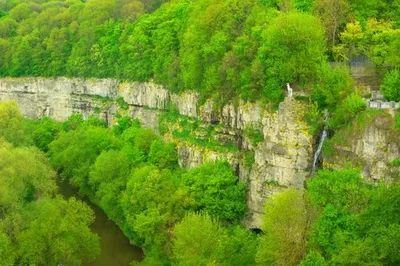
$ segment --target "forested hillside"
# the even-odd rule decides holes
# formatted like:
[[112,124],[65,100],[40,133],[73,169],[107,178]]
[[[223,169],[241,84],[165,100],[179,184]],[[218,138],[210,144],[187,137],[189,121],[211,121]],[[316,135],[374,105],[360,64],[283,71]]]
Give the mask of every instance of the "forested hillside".
[[[174,139],[159,135],[177,123],[171,134],[207,147],[220,147],[210,132],[215,129],[231,138],[229,130],[234,131],[233,136],[253,140],[249,147],[267,143],[262,126],[273,132],[272,119],[262,125],[224,130],[219,121],[185,117],[172,104],[159,111],[159,132],[143,127],[139,121],[128,116],[129,104],[121,97],[115,99],[82,93],[75,98],[86,98],[120,107],[111,127],[98,117],[103,110],[96,106],[86,121],[81,114],[74,114],[65,121],[57,122],[50,119],[31,120],[24,118],[15,101],[0,101],[0,265],[85,265],[100,253],[99,238],[90,229],[95,213],[83,202],[74,198],[65,201],[58,193],[57,181],[66,181],[103,210],[122,230],[132,243],[144,249],[144,259],[132,265],[151,266],[165,265],[194,266],[298,265],[305,266],[346,265],[400,265],[400,195],[399,176],[391,176],[389,180],[366,180],[352,165],[340,170],[321,169],[299,189],[268,180],[261,184],[283,192],[269,194],[265,205],[262,226],[253,232],[242,225],[247,213],[246,199],[250,180],[242,180],[227,161],[214,161],[189,169],[180,167]],[[177,94],[190,90],[198,92],[201,103],[213,98],[215,110],[227,103],[255,102],[273,114],[284,98],[286,84],[291,83],[297,94],[287,102],[301,102],[307,109],[301,122],[307,129],[296,137],[309,144],[311,154],[318,139],[317,134],[324,127],[332,134],[341,132],[325,142],[323,153],[333,156],[336,146],[345,146],[347,140],[378,116],[386,120],[377,125],[393,133],[394,143],[400,128],[400,112],[367,111],[365,97],[369,97],[368,84],[358,83],[352,76],[350,66],[358,57],[374,66],[374,76],[387,101],[400,101],[400,0],[75,0],[0,0],[0,77],[38,76],[45,77],[111,78],[121,81],[152,81]],[[240,159],[251,165],[256,160],[254,149],[239,150],[249,157]],[[382,167],[400,167],[400,157],[387,162],[379,162]],[[273,148],[284,157],[286,150],[278,141]],[[152,109],[144,105],[137,108]]]
[[[111,77],[121,79],[142,81],[151,79],[175,91],[194,89],[206,97],[212,96],[223,101],[239,96],[251,100],[259,99],[260,95],[267,101],[278,103],[283,97],[281,88],[287,83],[297,83],[301,89],[314,92],[312,97],[322,105],[333,105],[342,100],[352,86],[347,69],[329,67],[328,61],[347,61],[357,55],[365,55],[378,66],[381,77],[387,75],[386,82],[390,89],[393,83],[398,84],[399,74],[394,70],[400,66],[399,48],[400,2],[379,0],[224,0],[217,1],[205,0],[190,1],[182,0],[169,1],[158,9],[163,0],[92,0],[88,1],[72,0],[59,1],[46,0],[13,0],[0,3],[0,74],[4,76],[19,76],[23,75],[48,76]],[[389,98],[399,100],[400,95],[388,93]]]

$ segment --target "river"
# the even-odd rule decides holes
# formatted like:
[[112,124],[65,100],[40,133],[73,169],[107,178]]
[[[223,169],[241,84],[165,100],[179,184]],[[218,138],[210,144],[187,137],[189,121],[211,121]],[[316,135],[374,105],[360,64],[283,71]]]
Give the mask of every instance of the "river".
[[87,203],[95,212],[95,221],[91,226],[92,231],[96,233],[100,238],[101,254],[91,263],[84,262],[82,266],[129,266],[129,263],[135,260],[137,261],[142,259],[143,253],[140,248],[130,244],[129,240],[115,223],[107,217],[105,213],[97,206],[93,204],[86,198],[80,196],[75,188],[70,185],[67,181],[63,182],[59,182],[59,192],[67,199],[73,196]]

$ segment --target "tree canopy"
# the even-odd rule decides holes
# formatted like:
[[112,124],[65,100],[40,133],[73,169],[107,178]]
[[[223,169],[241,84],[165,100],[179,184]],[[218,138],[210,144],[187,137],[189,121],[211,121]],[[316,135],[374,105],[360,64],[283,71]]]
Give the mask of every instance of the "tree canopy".
[[364,54],[380,67],[389,70],[399,67],[397,48],[400,18],[398,1],[312,0],[246,1],[230,0],[217,1],[203,0],[196,1],[134,0],[93,0],[85,1],[73,0],[53,1],[14,0],[0,6],[0,71],[1,76],[71,76],[104,78],[108,77],[136,81],[153,80],[177,92],[187,89],[197,90],[204,97],[213,97],[220,102],[227,102],[235,96],[254,101],[261,95],[263,100],[276,104],[282,100],[283,88],[287,82],[299,84],[300,89],[311,90],[322,87],[327,90],[341,81],[326,81],[332,70],[327,63],[327,58],[346,62],[357,54]]

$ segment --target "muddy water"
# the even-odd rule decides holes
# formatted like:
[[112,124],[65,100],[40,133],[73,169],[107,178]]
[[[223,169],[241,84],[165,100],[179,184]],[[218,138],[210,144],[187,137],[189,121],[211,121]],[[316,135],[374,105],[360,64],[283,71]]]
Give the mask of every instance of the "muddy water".
[[73,196],[86,202],[95,212],[95,221],[91,226],[92,231],[99,235],[100,239],[101,253],[96,259],[96,260],[90,263],[84,263],[83,266],[128,266],[130,262],[141,260],[143,256],[142,250],[138,247],[131,245],[128,238],[123,233],[117,225],[106,216],[106,215],[100,208],[93,204],[87,199],[78,195],[77,190],[66,182],[59,182],[59,192],[67,199]]

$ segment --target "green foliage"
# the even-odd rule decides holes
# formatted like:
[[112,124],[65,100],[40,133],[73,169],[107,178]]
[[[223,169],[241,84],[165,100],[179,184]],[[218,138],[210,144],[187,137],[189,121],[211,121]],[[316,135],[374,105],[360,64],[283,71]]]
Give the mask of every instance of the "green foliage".
[[126,223],[123,225],[126,229],[129,237],[139,244],[150,249],[161,250],[165,244],[168,238],[168,225],[183,214],[184,207],[190,206],[192,201],[188,199],[186,193],[182,193],[177,190],[169,177],[172,173],[168,171],[161,172],[157,167],[149,165],[141,167],[132,172],[127,184],[126,191],[122,194],[121,201],[121,205],[123,209]]
[[227,236],[226,233],[218,222],[210,216],[205,214],[188,213],[183,219],[183,220],[176,225],[174,230],[175,238],[173,244],[173,255],[176,265],[186,265],[190,266],[201,265],[216,265],[222,259],[218,256],[221,256],[220,251],[222,248],[222,244]]
[[326,139],[323,145],[323,148],[322,148],[324,156],[333,156],[335,153],[335,149],[334,144],[331,140],[327,139],[327,141]]
[[169,128],[178,128],[171,131],[171,135],[176,139],[180,139],[201,147],[204,147],[213,150],[223,152],[236,152],[239,148],[230,141],[222,142],[214,137],[218,134],[219,125],[212,125],[204,123],[200,120],[181,115],[180,115],[178,110],[174,107],[170,107],[168,111],[162,114],[159,119],[159,130],[161,134],[165,134],[169,132]]
[[388,70],[397,69],[400,63],[398,54],[396,51],[399,46],[398,37],[400,33],[399,29],[394,26],[391,19],[381,19],[377,16],[373,16],[353,21],[347,23],[345,29],[340,34],[341,43],[334,47],[333,50],[334,54],[339,60],[347,62],[352,60],[354,56],[362,55],[367,56],[370,61],[377,65],[381,73]]
[[100,253],[99,238],[90,230],[89,226],[94,220],[94,213],[86,204],[73,198],[66,201],[58,197],[54,199],[45,199],[32,203],[23,214],[23,223],[21,232],[17,235],[18,245],[18,254],[22,263],[37,265],[55,265],[59,263],[74,265],[81,265],[84,260],[89,261],[93,259]]
[[246,166],[250,167],[254,164],[255,160],[255,152],[253,151],[245,151],[247,152],[243,152],[243,161]]
[[220,263],[223,265],[241,265],[246,266],[255,265],[255,258],[258,246],[258,236],[246,229],[238,225],[236,225],[227,228],[228,239],[224,244],[223,252],[221,257],[223,258],[224,262]]
[[17,250],[13,241],[16,231],[13,227],[14,223],[18,223],[21,210],[24,206],[32,201],[37,197],[43,197],[50,196],[56,191],[55,177],[55,173],[48,165],[43,155],[33,149],[25,148],[15,148],[10,144],[0,138],[0,265],[12,265],[17,255],[15,252]]
[[394,159],[396,160],[391,161],[389,165],[392,166],[396,167],[400,167],[400,159]]
[[[71,182],[79,187],[81,192],[89,196],[106,212],[109,217],[118,223],[131,240],[149,250],[150,256],[143,261],[143,265],[157,261],[167,262],[171,252],[171,232],[170,227],[182,219],[188,210],[207,210],[214,216],[230,221],[240,219],[245,211],[245,188],[232,173],[232,169],[226,163],[219,163],[190,171],[181,177],[183,171],[178,168],[175,146],[170,143],[164,143],[152,130],[143,128],[137,123],[133,123],[129,120],[117,130],[114,126],[111,130],[82,120],[82,117],[75,115],[64,124],[64,129],[49,146],[50,161],[59,170],[64,178],[70,178]],[[232,258],[244,261],[254,261],[255,240],[238,228],[232,231],[232,236],[238,235],[239,239],[223,242],[226,250],[219,253],[230,252]],[[243,243],[248,243],[248,247]]]
[[22,115],[16,102],[14,101],[2,101],[0,104],[0,137],[1,137],[15,145],[20,145],[25,142],[25,138],[24,127],[22,121]]
[[260,246],[258,250],[256,260],[258,265],[298,265],[305,255],[306,250],[305,245],[305,239],[307,227],[307,214],[306,205],[303,198],[302,192],[292,188],[278,194],[268,201],[265,206],[265,215],[262,227],[264,234],[260,240]]
[[316,75],[325,61],[325,49],[326,49],[323,29],[317,20],[310,15],[302,13],[288,13],[281,15],[273,21],[271,25],[266,32],[266,41],[261,48],[262,54],[266,59],[266,76],[272,81],[274,81],[270,84],[283,86],[286,82],[292,83],[297,82],[304,86],[312,84],[315,81]]
[[87,185],[90,167],[102,151],[114,148],[120,145],[117,140],[108,129],[91,126],[83,126],[71,131],[61,133],[57,139],[49,145],[49,149],[50,161],[55,168],[62,170],[62,176],[65,178],[70,178],[72,182],[83,190],[87,189]]
[[359,209],[365,205],[368,193],[368,186],[367,184],[360,174],[358,170],[348,169],[337,171],[333,171],[323,170],[318,172],[317,176],[308,183],[307,186],[310,193],[310,197],[312,201],[320,206],[326,206],[330,204],[337,208],[344,209],[342,208]]
[[[188,89],[199,90],[202,99],[213,96],[219,105],[238,96],[248,100],[262,99],[271,102],[276,106],[283,98],[282,88],[286,82],[297,83],[303,88],[317,89],[319,96],[326,94],[327,101],[344,99],[343,94],[337,94],[340,83],[347,83],[347,77],[338,77],[334,84],[338,86],[332,90],[332,75],[325,73],[326,51],[324,31],[332,49],[329,53],[348,62],[354,54],[364,54],[385,70],[398,68],[400,61],[397,51],[399,47],[399,1],[367,0],[313,1],[309,0],[249,1],[225,0],[218,2],[206,0],[192,1],[172,1],[161,6],[164,0],[106,1],[92,0],[88,1],[64,1],[59,3],[40,1],[8,1],[2,4],[0,23],[0,76],[35,75],[48,76],[117,77],[121,79],[140,81],[152,79],[176,92]],[[124,110],[128,105],[119,98],[118,103]],[[312,8],[314,15],[321,20],[322,27],[317,19],[309,14]],[[324,103],[319,102],[319,107],[324,108]]]
[[93,211],[85,204],[74,199],[66,201],[58,197],[52,198],[56,191],[55,172],[49,165],[44,155],[36,149],[27,147],[14,147],[0,138],[0,265],[24,264],[31,265],[51,265],[61,263],[81,265],[83,260],[89,261],[95,258],[100,250],[98,237],[90,230],[89,226],[94,220]]
[[228,164],[223,162],[218,162],[214,164],[205,164],[197,168],[192,169],[182,176],[183,182],[188,188],[190,195],[192,195],[196,201],[197,209],[205,211],[215,217],[225,220],[231,221],[239,219],[244,215],[246,209],[245,198],[245,185],[238,181],[238,177],[233,174],[232,170]]
[[264,136],[262,130],[263,129],[258,129],[254,127],[250,126],[249,126],[245,128],[244,132],[244,136],[248,139],[249,139],[251,143],[255,148],[257,145],[257,144],[264,141]]
[[392,70],[394,71],[388,72],[385,76],[385,78],[381,88],[382,93],[387,100],[392,101],[400,101],[400,71]]
[[[373,192],[370,203],[360,217],[361,230],[366,237],[360,241],[366,250],[373,251],[370,253],[360,251],[361,258],[365,261],[374,261],[372,258],[386,265],[394,265],[399,263],[400,259],[399,252],[399,239],[400,235],[399,218],[396,214],[400,208],[399,199],[400,188],[397,184],[390,187],[386,187],[382,186]],[[358,253],[349,251],[350,252],[343,252],[351,256],[352,253],[356,254]],[[362,258],[362,254],[368,254],[368,257]],[[356,242],[351,246],[357,248]]]
[[235,226],[227,228],[222,227],[221,224],[206,213],[188,213],[176,226],[174,230],[174,239],[172,245],[174,265],[221,265],[225,266],[234,265],[255,265],[255,253],[257,246],[257,238],[249,232],[239,226]]
[[146,155],[150,152],[150,148],[153,142],[154,141],[160,139],[160,137],[154,133],[154,131],[150,129],[146,128],[130,127],[129,129],[125,130],[123,134],[122,133],[122,138],[124,142],[127,142],[135,146],[140,150]]
[[110,150],[108,151],[103,151],[97,158],[90,171],[89,182],[95,192],[95,196],[99,204],[109,217],[115,221],[119,222],[123,222],[123,212],[119,202],[119,198],[115,195],[120,195],[125,188],[130,172],[130,161],[127,154],[123,151]]
[[77,129],[80,125],[82,125],[84,121],[83,118],[82,114],[81,114],[76,113],[69,116],[67,120],[63,122],[63,129],[64,131],[68,131]]
[[350,75],[349,69],[342,67],[335,67],[333,68],[328,65],[324,65],[319,69],[320,73],[320,76],[318,81],[313,88],[311,95],[312,100],[317,103],[320,109],[327,109],[332,112],[337,108],[337,106],[343,102],[347,96],[354,92],[353,85],[353,81]]
[[116,101],[119,106],[122,110],[128,110],[129,106],[128,103],[126,103],[123,97],[118,97]]
[[[399,187],[396,185],[388,188],[383,186],[373,189],[370,186],[370,200],[368,205],[361,211],[352,214],[344,212],[338,208],[335,209],[332,205],[325,207],[324,213],[331,213],[330,218],[323,214],[318,223],[316,229],[319,234],[317,238],[319,244],[327,253],[328,257],[332,256],[331,262],[336,264],[359,263],[374,265],[395,265],[399,263],[398,244],[399,235],[398,216],[394,214],[399,207],[398,198]],[[320,242],[325,239],[330,241],[326,242]]]
[[175,144],[171,143],[166,144],[159,140],[155,140],[151,145],[149,155],[149,162],[150,162],[162,169],[170,168],[170,169],[174,168],[178,166],[178,159]]
[[297,10],[305,12],[311,12],[312,8],[313,1],[311,0],[294,0],[294,5]]
[[6,234],[1,231],[0,232],[0,264],[1,266],[5,266],[12,265],[14,261],[14,256],[11,244],[11,242],[7,236]]
[[15,148],[10,144],[1,139],[0,140],[0,217],[5,213],[19,208],[24,204],[31,201],[36,197],[41,196],[43,197],[52,195],[56,191],[55,173],[48,164],[48,163],[45,157],[35,149],[25,148]]
[[356,116],[358,113],[366,108],[366,102],[357,94],[353,93],[344,99],[344,100],[338,107],[332,118],[329,120],[328,124],[329,128],[333,129],[337,129],[345,125],[350,123]]
[[[106,1],[93,0],[89,1],[65,1],[58,5],[39,2],[31,5],[29,0],[8,6],[6,15],[0,19],[0,75],[7,76],[33,75],[38,76],[73,76],[106,78],[111,77],[126,80],[143,81],[152,79],[175,92],[191,89],[198,91],[202,99],[213,97],[219,105],[238,97],[250,100],[264,100],[277,106],[283,98],[282,89],[286,82],[296,82],[309,88],[319,78],[321,65],[325,60],[325,44],[323,30],[317,19],[308,14],[312,4],[311,0],[253,1],[224,0],[219,2],[207,0],[192,1],[136,0]],[[116,101],[122,109],[127,109],[127,104],[121,98]],[[155,12],[147,15],[141,15],[150,10]],[[278,7],[281,12],[273,9]]]
[[48,146],[55,138],[61,130],[61,125],[58,123],[48,118],[43,118],[35,125],[35,129],[31,134],[33,141],[35,145],[36,146],[43,151],[46,152],[48,151]]
[[[123,132],[131,127],[132,127],[134,122],[132,120],[129,116],[125,116],[118,118],[118,119],[117,123],[112,126],[112,128],[115,134],[118,135],[122,134]],[[140,127],[140,123],[139,123],[134,126],[138,128]]]
[[[314,129],[319,127],[320,110],[328,109],[332,115],[329,126],[334,131],[347,125],[356,117],[358,127],[364,125],[377,114],[363,111],[365,104],[354,92],[352,81],[347,68],[331,68],[326,62],[326,35],[330,45],[328,55],[348,62],[353,55],[364,54],[383,71],[390,70],[381,89],[389,100],[398,100],[398,90],[400,2],[377,0],[323,0],[319,1],[291,0],[250,1],[222,0],[172,1],[160,7],[162,0],[18,1],[0,1],[0,76],[50,76],[109,77],[136,81],[153,80],[176,92],[191,89],[198,91],[202,100],[212,96],[218,106],[237,97],[249,100],[264,100],[276,107],[283,98],[283,88],[286,82],[295,83],[310,93],[313,103],[307,118]],[[104,122],[91,118],[86,122],[81,115],[74,115],[61,126],[47,119],[34,123],[25,123],[15,103],[0,103],[0,136],[16,146],[32,144],[49,153],[52,163],[64,176],[69,178],[105,210],[124,230],[130,238],[146,248],[146,257],[142,265],[172,264],[167,258],[172,255],[174,264],[186,265],[255,265],[256,241],[240,227],[225,229],[213,217],[231,221],[241,218],[245,210],[244,199],[245,189],[226,164],[206,165],[186,172],[178,168],[174,146],[164,142],[151,130],[141,128],[124,116],[112,130],[105,128]],[[308,185],[310,200],[319,207],[320,213],[310,235],[304,235],[308,224],[304,217],[306,207],[303,198],[293,192],[276,197],[266,207],[268,215],[257,259],[259,263],[298,264],[307,252],[304,245],[307,238],[310,250],[300,265],[399,265],[400,234],[398,215],[398,186],[374,187],[364,183],[356,171],[345,170],[335,172],[321,171]],[[55,191],[54,175],[43,156],[32,148],[16,148],[0,140],[0,264],[58,264],[79,265],[86,254],[95,256],[98,244],[87,228],[92,220],[90,212],[82,203],[48,199]],[[168,123],[161,124],[160,131],[165,134],[170,123],[174,123],[173,137],[205,147],[222,151],[237,151],[229,142],[221,146],[214,138],[218,127],[206,127],[196,120],[179,117],[176,112],[170,112]],[[262,137],[259,131],[245,132],[255,145]],[[248,165],[254,161],[254,154],[247,152],[243,159]],[[99,104],[110,105],[110,98],[95,97]],[[324,154],[331,154],[333,145],[328,141],[324,147]],[[179,223],[188,211],[201,210],[210,213],[199,215],[190,213]],[[116,102],[125,111],[128,106],[121,97]],[[313,1],[313,12],[319,19],[308,14]],[[287,233],[290,229],[298,230],[299,234]],[[399,118],[396,114],[396,126],[400,128]]]
[[323,124],[323,116],[318,106],[318,104],[316,101],[314,104],[310,105],[305,115],[305,119],[306,121],[310,126],[310,134],[313,135],[320,130]]
[[319,265],[333,264],[338,265],[356,264],[381,265],[395,265],[399,262],[398,249],[399,229],[398,225],[399,221],[396,211],[399,207],[398,200],[399,186],[395,185],[389,187],[385,186],[373,186],[365,181],[360,175],[358,170],[345,169],[338,171],[319,171],[317,177],[308,182],[309,194],[311,201],[318,205],[321,210],[319,217],[313,227],[310,242],[312,246],[320,251],[326,262],[318,254],[314,254],[311,258],[307,257],[304,262]]
[[164,260],[166,259],[162,257],[161,258],[160,253],[152,251],[148,252],[147,251],[146,255],[142,261],[138,262],[132,262],[131,264],[135,266],[163,266],[167,264],[168,262],[168,260]]
[[305,259],[300,263],[300,266],[323,266],[327,265],[324,258],[317,252],[310,251],[307,255]]

